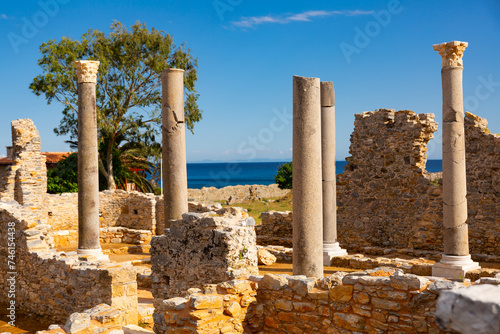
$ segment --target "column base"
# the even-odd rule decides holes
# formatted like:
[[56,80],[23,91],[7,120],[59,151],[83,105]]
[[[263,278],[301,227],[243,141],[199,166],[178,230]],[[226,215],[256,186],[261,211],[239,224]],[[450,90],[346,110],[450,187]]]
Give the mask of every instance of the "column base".
[[99,261],[110,261],[109,258],[109,256],[102,253],[102,249],[100,248],[96,249],[77,249],[77,255],[88,256],[92,257]]
[[334,242],[336,243],[324,243],[323,246],[323,265],[326,266],[330,266],[332,258],[335,257],[346,256],[348,252],[340,247],[338,242]]
[[481,268],[480,267],[478,262],[473,262],[470,255],[461,256],[445,255],[443,253],[441,261],[435,264],[432,268],[432,275],[438,277],[442,277],[450,279],[461,279],[465,278],[466,273],[473,270]]

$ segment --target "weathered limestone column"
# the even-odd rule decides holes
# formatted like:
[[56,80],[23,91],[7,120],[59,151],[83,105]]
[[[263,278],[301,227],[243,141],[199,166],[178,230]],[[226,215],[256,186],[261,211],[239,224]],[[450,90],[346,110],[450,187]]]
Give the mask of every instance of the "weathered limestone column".
[[464,278],[467,271],[479,268],[478,263],[473,262],[469,253],[468,238],[466,187],[465,143],[462,77],[463,65],[462,60],[463,52],[469,44],[465,42],[454,41],[435,45],[433,49],[439,52],[442,58],[442,68],[441,72],[443,97],[443,131],[442,135],[443,149],[443,201],[444,253],[440,262],[433,266],[433,276],[452,278]]
[[342,249],[337,241],[336,201],[336,168],[335,109],[335,96],[333,82],[321,82],[321,134],[322,156],[322,181],[323,203],[323,265],[330,266],[332,258],[336,256],[343,256],[347,255],[346,250]]
[[100,247],[99,236],[99,184],[97,130],[96,107],[96,81],[99,61],[75,61],[77,71],[78,81],[78,227],[79,233],[77,254],[90,255],[105,258]]
[[322,191],[321,148],[321,116],[320,93],[320,80],[316,78],[309,78],[294,76],[293,81],[293,207],[293,274],[311,277],[323,278],[323,249],[322,245],[323,235]]
[[188,212],[186,155],[185,136],[184,107],[184,70],[180,69],[169,68],[162,71],[162,149],[164,197],[164,214],[165,228],[170,228],[171,222],[174,220],[182,219],[182,214]]

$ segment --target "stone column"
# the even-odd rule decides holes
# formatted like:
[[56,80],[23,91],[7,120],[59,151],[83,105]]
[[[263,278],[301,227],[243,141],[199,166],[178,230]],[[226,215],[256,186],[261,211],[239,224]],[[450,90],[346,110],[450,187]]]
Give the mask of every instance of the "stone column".
[[311,277],[323,278],[323,249],[322,245],[323,235],[322,191],[321,148],[321,116],[320,93],[320,80],[316,78],[309,78],[294,76],[293,81],[293,207],[293,274]]
[[163,165],[162,168],[163,175],[164,195],[164,214],[165,228],[170,228],[171,222],[174,220],[182,219],[182,214],[188,212],[186,156],[185,137],[184,106],[184,70],[171,68],[163,70],[162,77],[162,158]]
[[442,112],[443,126],[442,138],[443,146],[443,203],[444,253],[440,262],[433,266],[433,276],[452,278],[464,278],[467,271],[479,268],[478,263],[473,262],[469,253],[467,215],[465,148],[462,76],[463,66],[462,59],[463,53],[468,43],[456,41],[434,45],[433,49],[439,52],[442,58],[442,68],[441,72],[442,80],[443,102]]
[[99,65],[99,61],[75,61],[77,71],[78,81],[78,227],[79,233],[77,254],[90,255],[104,258],[100,245],[99,238],[99,183],[97,131],[96,106],[96,78]]
[[343,256],[347,255],[346,250],[342,249],[337,241],[336,201],[336,169],[335,110],[335,96],[333,82],[321,82],[321,134],[322,156],[322,181],[323,203],[323,265],[330,266],[332,258],[336,256]]

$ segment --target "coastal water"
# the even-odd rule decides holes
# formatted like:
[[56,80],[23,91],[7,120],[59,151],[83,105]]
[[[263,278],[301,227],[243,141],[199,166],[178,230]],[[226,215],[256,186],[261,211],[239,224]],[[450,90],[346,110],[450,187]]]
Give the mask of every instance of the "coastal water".
[[[241,162],[237,163],[187,163],[188,188],[198,189],[204,187],[214,187],[219,188],[231,185],[251,185],[256,184],[263,185],[267,185],[275,183],[274,178],[280,165],[285,162]],[[428,160],[426,168],[428,172],[438,172],[442,170],[442,160]],[[336,173],[342,173],[347,161],[336,161]]]

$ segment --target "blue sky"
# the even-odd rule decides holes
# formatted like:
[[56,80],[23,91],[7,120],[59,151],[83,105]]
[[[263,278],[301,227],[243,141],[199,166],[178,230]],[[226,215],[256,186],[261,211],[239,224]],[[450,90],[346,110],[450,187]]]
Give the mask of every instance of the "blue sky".
[[[202,121],[195,125],[195,135],[187,134],[187,161],[268,159],[283,160],[291,159],[292,137],[292,76],[297,75],[320,78],[324,81],[333,81],[336,93],[337,147],[338,161],[349,155],[349,138],[353,128],[354,114],[379,108],[408,109],[420,113],[435,113],[437,122],[441,123],[441,56],[431,48],[433,44],[456,40],[467,41],[469,45],[464,54],[464,96],[466,109],[488,119],[490,130],[500,134],[500,0],[472,1],[405,1],[269,1],[251,0],[109,1],[43,0],[35,1],[2,2],[0,6],[0,62],[2,77],[0,81],[0,154],[6,154],[3,147],[11,144],[10,121],[19,118],[32,118],[41,133],[43,151],[67,151],[66,138],[56,136],[52,131],[60,122],[62,107],[55,103],[48,106],[44,98],[35,96],[28,88],[33,78],[42,72],[36,61],[41,57],[38,48],[41,43],[66,36],[77,39],[90,28],[106,31],[115,19],[129,26],[139,21],[173,35],[175,44],[185,43],[199,60],[199,77],[196,87],[200,95],[199,104],[204,113]],[[439,130],[429,148],[429,158],[441,158]],[[21,44],[11,43],[14,35],[24,38]],[[31,24],[35,29],[25,28]]]

